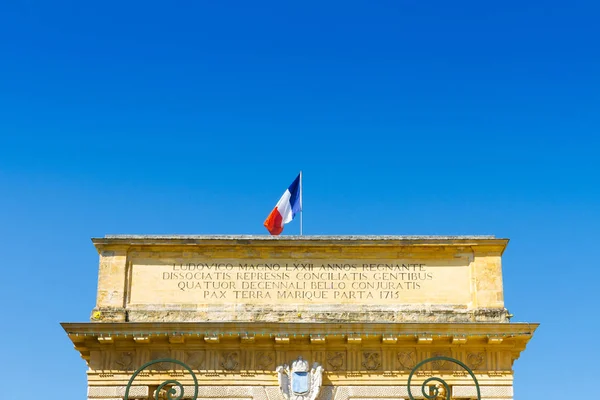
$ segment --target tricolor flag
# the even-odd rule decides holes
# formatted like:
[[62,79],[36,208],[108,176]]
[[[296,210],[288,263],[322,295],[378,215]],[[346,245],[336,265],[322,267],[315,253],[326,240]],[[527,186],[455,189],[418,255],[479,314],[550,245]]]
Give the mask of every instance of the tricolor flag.
[[283,230],[284,224],[291,222],[297,213],[302,210],[302,187],[301,180],[302,172],[297,177],[284,193],[280,200],[264,222],[264,225],[270,233],[272,235],[279,235]]

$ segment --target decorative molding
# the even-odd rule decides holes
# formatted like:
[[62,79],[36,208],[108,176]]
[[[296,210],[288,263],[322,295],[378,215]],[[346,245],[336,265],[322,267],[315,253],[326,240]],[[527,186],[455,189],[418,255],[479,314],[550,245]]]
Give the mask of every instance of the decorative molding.
[[136,343],[142,344],[146,344],[150,343],[150,337],[148,336],[134,336],[133,339]]
[[208,336],[204,336],[204,340],[206,343],[210,343],[214,344],[215,343],[219,343],[220,341],[220,340],[219,336],[215,335],[206,335]]
[[360,372],[356,371],[347,371],[346,373],[346,377],[349,378],[359,378],[363,376],[364,375]]
[[417,342],[420,344],[431,344],[433,341],[433,337],[431,336],[418,336],[417,338]]
[[240,335],[240,340],[241,342],[246,344],[250,344],[255,342],[255,335],[243,334],[245,335]]
[[176,344],[183,344],[185,341],[185,339],[184,335],[180,334],[173,334],[168,336],[169,343]]
[[350,344],[361,344],[362,342],[362,338],[359,336],[348,336],[347,339],[347,343]]
[[487,343],[490,344],[494,345],[495,344],[500,344],[503,342],[503,338],[501,337],[492,336],[488,337]]
[[[184,344],[168,345],[166,336],[160,344],[156,342],[150,346],[125,347],[119,348],[120,341],[112,346],[97,345],[91,356],[92,361],[89,373],[94,377],[111,372],[132,370],[148,361],[167,358],[173,358],[183,361],[195,371],[223,373],[223,362],[229,369],[237,361],[237,366],[224,371],[273,371],[276,365],[286,359],[288,355],[295,356],[302,354],[306,356],[312,353],[307,348],[301,352],[292,339],[292,345],[278,347],[272,341],[269,346],[259,339],[254,345],[242,346],[239,341],[232,346],[230,340],[218,346],[204,345],[202,336],[193,341],[189,340]],[[469,346],[454,354],[448,342],[446,348],[425,349],[415,344],[411,345],[382,346],[365,348],[327,342],[327,347],[313,349],[314,357],[330,372],[344,372],[385,371],[395,373],[410,371],[422,359],[429,357],[457,357],[473,370],[493,376],[504,376],[512,374],[510,369],[504,366],[509,363],[502,360],[510,359],[510,350],[499,347],[493,348],[480,346],[472,348]],[[443,360],[437,360],[423,366],[422,370],[445,371],[452,373],[459,370]],[[163,363],[151,365],[150,371],[162,371],[179,370],[175,365]],[[224,353],[237,353],[233,360],[228,361],[221,357]],[[500,360],[497,367],[491,361],[493,360]],[[304,346],[309,338],[305,337]]]
[[312,335],[310,335],[310,343],[313,344],[325,344],[326,340],[326,337],[324,336],[316,335],[318,336]]
[[289,344],[290,342],[290,338],[287,336],[282,337],[276,336],[275,339],[276,344]]
[[452,344],[457,345],[461,344],[465,344],[467,342],[467,338],[466,335],[463,335],[459,336],[453,336],[452,339]]
[[398,338],[394,336],[382,336],[382,343],[385,344],[396,344],[398,340]]

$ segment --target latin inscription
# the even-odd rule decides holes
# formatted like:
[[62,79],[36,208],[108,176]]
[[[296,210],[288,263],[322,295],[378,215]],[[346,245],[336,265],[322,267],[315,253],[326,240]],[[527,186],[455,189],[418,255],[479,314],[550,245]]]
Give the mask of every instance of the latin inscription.
[[399,298],[402,290],[416,290],[421,289],[420,281],[433,280],[433,272],[428,272],[425,264],[385,264],[365,263],[361,264],[261,263],[256,264],[242,263],[235,264],[231,263],[181,263],[172,265],[172,271],[162,273],[162,280],[176,281],[179,291],[196,290],[204,298],[226,299],[229,290],[236,299],[299,299],[303,300],[320,299],[370,299],[376,297],[380,299]]
[[166,302],[183,303],[312,303],[356,303],[375,304],[412,303],[425,296],[434,299],[450,292],[446,282],[459,280],[466,283],[458,285],[468,292],[468,266],[464,263],[434,264],[423,261],[399,261],[345,260],[341,262],[298,262],[294,261],[256,262],[226,260],[220,261],[210,261],[194,260],[194,262],[179,262],[150,264],[146,262],[134,263],[132,300],[147,303],[145,292],[133,290],[140,284],[154,288]]

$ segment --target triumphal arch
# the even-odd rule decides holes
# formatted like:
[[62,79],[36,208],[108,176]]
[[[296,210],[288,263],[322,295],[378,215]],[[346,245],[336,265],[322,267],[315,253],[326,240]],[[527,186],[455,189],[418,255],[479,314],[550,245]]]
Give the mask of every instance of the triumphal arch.
[[501,258],[509,240],[485,236],[279,236],[117,236],[92,239],[100,256],[97,301],[89,323],[63,323],[63,327],[88,366],[88,400],[147,399],[300,400],[445,399],[513,399],[513,365],[533,335],[537,323],[512,323],[504,303]]

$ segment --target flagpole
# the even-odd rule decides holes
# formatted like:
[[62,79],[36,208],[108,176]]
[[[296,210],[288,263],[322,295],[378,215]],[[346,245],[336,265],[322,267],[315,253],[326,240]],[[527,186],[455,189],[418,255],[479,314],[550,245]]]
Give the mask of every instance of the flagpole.
[[303,198],[302,200],[303,194],[302,175],[302,171],[300,171],[300,203],[301,207],[300,212],[300,234],[302,237],[303,233]]

